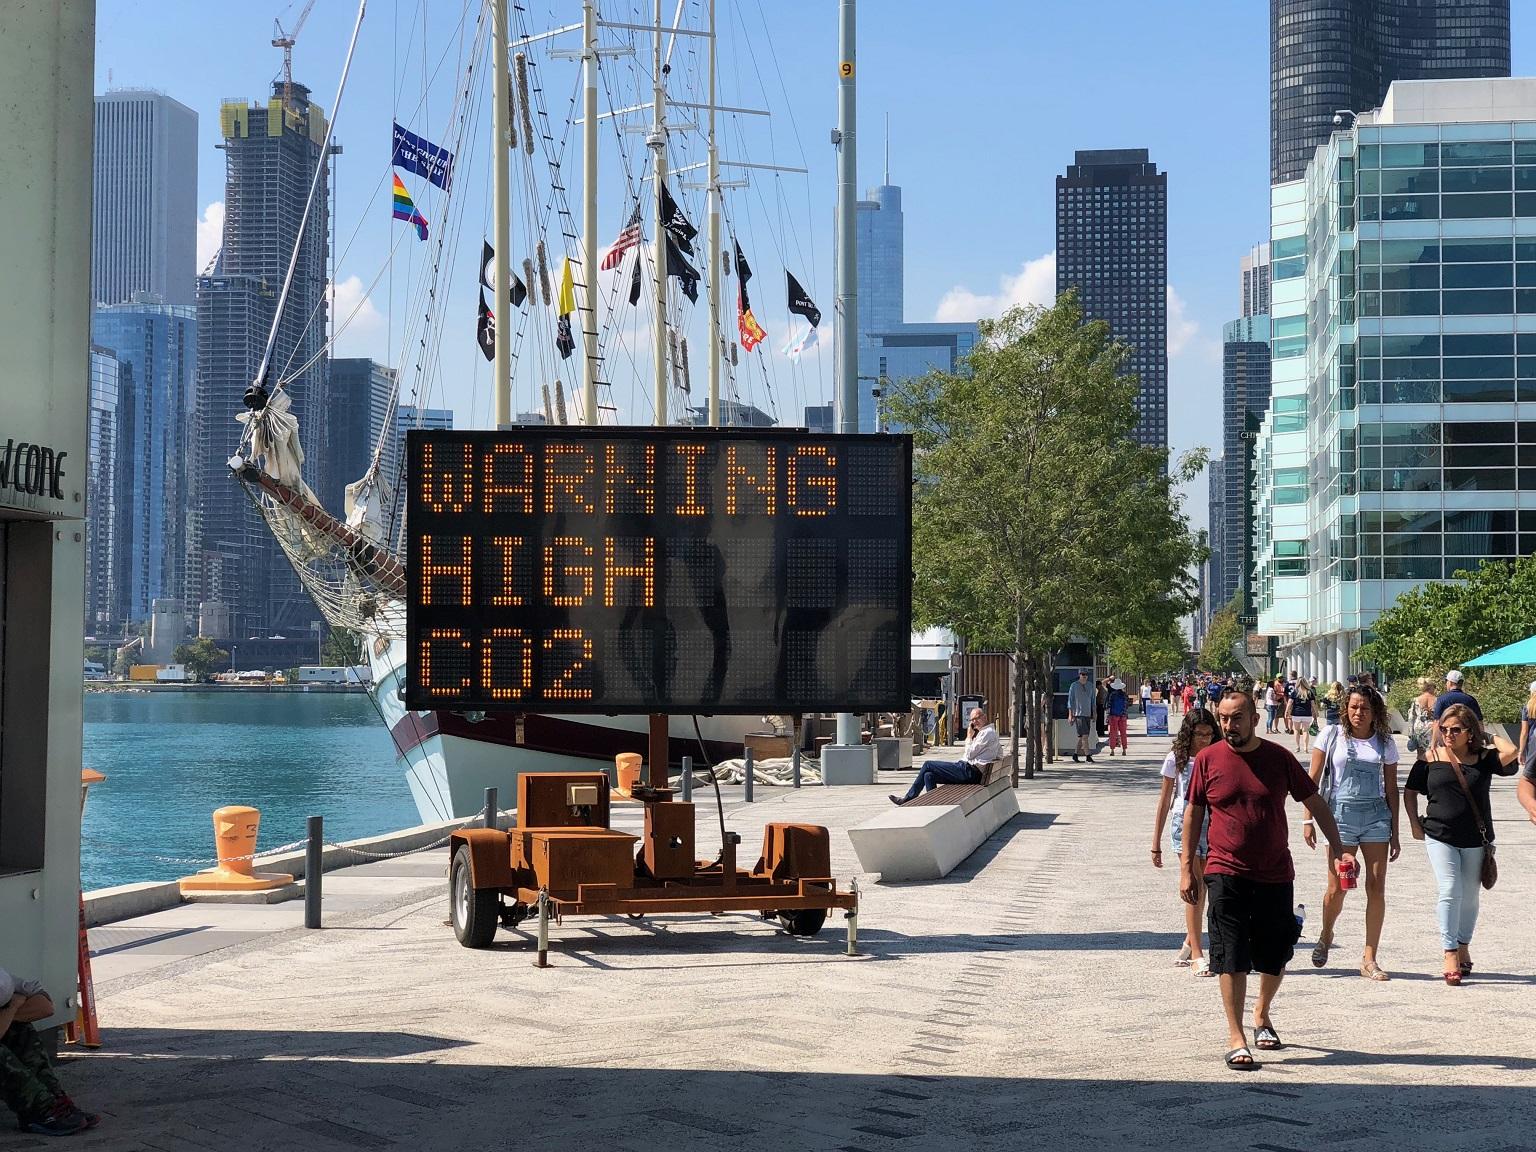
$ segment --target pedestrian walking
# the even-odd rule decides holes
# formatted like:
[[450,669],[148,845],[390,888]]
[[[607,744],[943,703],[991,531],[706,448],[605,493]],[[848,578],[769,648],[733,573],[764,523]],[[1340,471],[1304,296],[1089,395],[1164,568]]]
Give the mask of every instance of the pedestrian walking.
[[1323,698],[1323,726],[1336,726],[1340,723],[1340,719],[1345,697],[1345,689],[1343,684],[1336,680],[1330,685],[1326,694]]
[[[1165,821],[1172,811],[1172,842],[1175,854],[1182,858],[1182,840],[1190,774],[1194,757],[1215,741],[1218,727],[1215,717],[1208,710],[1200,709],[1187,712],[1161,769],[1161,788],[1156,813],[1151,854],[1153,867],[1163,868],[1161,841]],[[1202,945],[1204,892],[1195,903],[1184,903],[1186,939],[1176,959],[1176,964],[1192,966],[1194,976],[1205,977],[1213,975]],[[1195,852],[1201,869],[1208,852],[1208,836],[1203,824],[1199,829]]]
[[1463,689],[1464,679],[1461,670],[1453,669],[1446,673],[1445,688],[1436,699],[1433,712],[1434,719],[1438,721],[1448,707],[1458,704],[1470,708],[1480,723],[1484,717],[1477,698]]
[[1410,705],[1407,719],[1407,749],[1423,757],[1434,745],[1434,711],[1436,699],[1433,679],[1429,677],[1419,677],[1416,682],[1419,692]]
[[1111,757],[1118,742],[1122,756],[1128,755],[1127,724],[1129,701],[1124,682],[1117,677],[1111,681],[1107,705],[1108,721],[1108,735]]
[[1104,738],[1108,733],[1107,710],[1110,678],[1107,677],[1096,682],[1095,689],[1095,726],[1098,737]]
[[[1384,920],[1387,865],[1401,854],[1398,821],[1398,752],[1384,701],[1374,690],[1356,684],[1344,698],[1340,723],[1322,729],[1311,757],[1311,776],[1328,802],[1346,850],[1358,848],[1364,859],[1366,899],[1365,938],[1360,975],[1375,981],[1387,981],[1391,976],[1379,966],[1377,954]],[[1331,850],[1328,855],[1322,926],[1310,959],[1315,968],[1325,967],[1334,941],[1334,926],[1343,909],[1347,891]],[[1303,821],[1303,839],[1309,848],[1316,849],[1316,828],[1309,818]]]
[[1281,689],[1278,680],[1273,680],[1266,685],[1264,692],[1264,701],[1266,721],[1266,733],[1271,734],[1275,733],[1281,695]]
[[1295,752],[1300,753],[1306,752],[1310,737],[1318,734],[1314,716],[1315,694],[1306,677],[1298,678],[1295,689],[1290,693],[1287,716],[1295,744]]
[[[1493,735],[1494,748],[1486,748],[1482,721],[1466,704],[1452,703],[1445,708],[1437,722],[1439,744],[1413,764],[1404,790],[1404,806],[1414,839],[1423,840],[1438,886],[1437,914],[1444,960],[1443,973],[1446,985],[1457,986],[1474,970],[1469,950],[1479,911],[1481,887],[1491,888],[1498,875],[1493,861],[1494,833],[1490,802],[1491,781],[1494,775],[1514,775],[1519,750],[1500,734]],[[1426,799],[1426,810],[1420,815],[1419,797]]]
[[1072,761],[1079,762],[1080,755],[1086,756],[1087,762],[1093,763],[1092,749],[1089,742],[1093,722],[1094,700],[1095,694],[1089,679],[1091,670],[1084,668],[1079,670],[1078,678],[1068,689],[1067,697],[1068,719],[1073,724],[1076,735],[1076,746],[1072,754]]
[[1145,680],[1141,683],[1139,692],[1140,698],[1141,714],[1144,718],[1147,714],[1149,705],[1151,701],[1152,691],[1150,682]]
[[1201,827],[1207,819],[1208,856],[1201,867],[1192,835],[1184,838],[1181,859],[1181,897],[1194,904],[1207,888],[1211,969],[1218,973],[1229,1036],[1225,1064],[1233,1070],[1250,1071],[1259,1066],[1245,1038],[1243,1018],[1249,972],[1257,970],[1261,976],[1253,1014],[1254,1047],[1263,1052],[1284,1048],[1270,1012],[1301,929],[1294,914],[1294,868],[1289,849],[1285,802],[1288,795],[1305,806],[1343,867],[1354,868],[1354,856],[1343,847],[1332,814],[1299,762],[1279,744],[1263,740],[1256,730],[1258,718],[1251,696],[1235,692],[1223,700],[1216,714],[1222,738],[1194,758],[1184,827]]
[[1183,705],[1186,712],[1190,711],[1197,707],[1197,690],[1195,685],[1191,682],[1186,682],[1183,691]]

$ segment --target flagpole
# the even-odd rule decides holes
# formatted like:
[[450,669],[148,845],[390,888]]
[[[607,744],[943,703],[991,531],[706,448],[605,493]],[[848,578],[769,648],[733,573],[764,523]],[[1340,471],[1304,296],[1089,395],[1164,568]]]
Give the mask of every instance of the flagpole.
[[723,263],[721,252],[719,166],[716,132],[717,77],[716,0],[709,0],[708,93],[707,148],[708,249],[710,264],[708,279],[708,317],[710,354],[708,364],[708,422],[710,426],[719,426],[720,378],[722,345],[721,340],[719,280]]
[[667,174],[666,135],[664,116],[665,93],[661,46],[662,32],[662,0],[654,0],[653,101],[653,125],[646,144],[653,149],[654,203],[654,261],[655,325],[654,358],[655,424],[662,427],[668,423],[667,404],[668,397],[667,382],[666,320],[667,236],[662,206],[662,196]]
[[[838,151],[838,205],[837,238],[838,296],[836,317],[837,407],[839,433],[857,433],[859,429],[857,365],[858,337],[856,233],[856,0],[839,0],[840,25],[839,50]],[[836,718],[836,741],[842,747],[862,745],[861,721],[855,714],[839,713]]]
[[582,321],[584,349],[582,416],[586,425],[597,425],[597,183],[597,40],[595,0],[584,0],[583,23],[584,47],[583,60],[584,96],[583,141],[584,188],[582,262],[586,314]]
[[493,0],[493,50],[494,54],[493,113],[493,201],[496,266],[493,307],[495,328],[493,371],[494,423],[497,428],[511,424],[510,379],[511,285],[510,192],[510,81],[508,0]]

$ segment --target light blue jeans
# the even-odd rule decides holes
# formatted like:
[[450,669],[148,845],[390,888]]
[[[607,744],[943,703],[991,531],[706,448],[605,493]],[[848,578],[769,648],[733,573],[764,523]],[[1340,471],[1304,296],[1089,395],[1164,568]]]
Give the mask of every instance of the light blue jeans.
[[1484,852],[1483,846],[1460,849],[1426,836],[1425,842],[1427,855],[1437,879],[1438,889],[1437,912],[1443,950],[1452,951],[1471,942],[1479,910],[1481,865]]

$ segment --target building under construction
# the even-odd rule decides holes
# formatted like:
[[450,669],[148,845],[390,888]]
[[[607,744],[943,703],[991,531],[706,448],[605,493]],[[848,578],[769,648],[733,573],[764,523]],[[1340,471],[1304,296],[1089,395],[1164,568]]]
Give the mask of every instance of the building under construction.
[[[256,377],[290,260],[297,244],[298,258],[265,380],[270,391],[281,381],[299,421],[308,481],[316,491],[326,491],[326,416],[329,398],[329,358],[326,352],[329,215],[329,159],[323,155],[327,121],[303,85],[278,81],[265,105],[227,99],[220,108],[221,147],[226,159],[225,214],[221,253],[198,280],[197,459],[190,569],[195,598],[228,606],[231,639],[303,632],[319,616],[226,462],[239,446],[244,393]],[[317,166],[324,163],[309,224],[301,239],[299,231]]]

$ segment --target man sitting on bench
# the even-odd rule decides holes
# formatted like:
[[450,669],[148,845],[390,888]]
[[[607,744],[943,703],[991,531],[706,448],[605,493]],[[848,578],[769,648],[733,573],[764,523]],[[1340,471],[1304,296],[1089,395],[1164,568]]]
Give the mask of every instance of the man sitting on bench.
[[890,800],[898,806],[914,799],[921,793],[933,789],[941,784],[979,784],[983,778],[986,767],[999,759],[1001,755],[1000,741],[995,726],[990,723],[983,709],[979,706],[971,711],[969,722],[969,736],[962,759],[955,761],[930,760],[924,763],[905,796],[890,795]]

